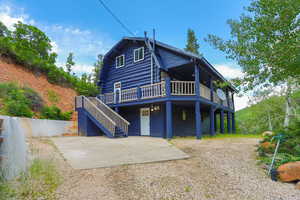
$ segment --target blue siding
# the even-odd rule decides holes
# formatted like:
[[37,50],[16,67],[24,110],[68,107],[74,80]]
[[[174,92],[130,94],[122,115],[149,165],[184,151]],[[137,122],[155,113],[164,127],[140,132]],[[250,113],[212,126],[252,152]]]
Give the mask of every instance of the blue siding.
[[[141,127],[140,126],[140,108],[149,107],[151,106],[149,105],[144,105],[146,106],[130,107],[123,107],[119,108],[119,114],[123,117],[128,121],[130,122],[130,124],[128,130],[128,135],[131,136],[139,136],[140,134]],[[155,105],[160,105],[160,110],[158,111],[154,111],[150,112],[150,136],[157,137],[165,137],[165,109],[164,105],[157,104]]]
[[[103,77],[105,77],[103,81],[102,89],[102,93],[113,92],[113,84],[120,81],[122,84],[122,89],[126,89],[136,87],[142,85],[151,84],[151,56],[149,51],[146,47],[144,43],[130,43],[125,47],[118,52],[113,59],[108,62],[104,63],[104,68],[106,69],[102,72],[105,73]],[[145,51],[144,60],[136,62],[135,63],[133,59],[134,49],[144,47],[144,53]],[[115,57],[116,57],[123,54],[125,55],[125,66],[116,69],[115,62]],[[157,66],[154,65],[154,71],[155,77],[153,77],[153,80],[159,80],[159,75],[158,71]]]
[[80,135],[89,136],[96,136],[103,135],[103,132],[97,126],[88,116],[86,112],[82,109],[78,109],[78,130]]

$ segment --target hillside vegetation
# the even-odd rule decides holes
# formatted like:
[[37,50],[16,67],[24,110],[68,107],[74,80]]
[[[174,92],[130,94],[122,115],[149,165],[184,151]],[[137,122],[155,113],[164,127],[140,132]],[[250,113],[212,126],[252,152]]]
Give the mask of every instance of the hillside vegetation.
[[[26,117],[32,118],[32,117],[45,119],[66,120],[70,120],[73,112],[72,111],[66,112],[62,112],[56,105],[47,106],[42,98],[36,91],[31,88],[27,87],[21,87],[16,84],[12,83],[0,83],[0,114],[5,115],[13,116]],[[53,103],[55,102],[54,95],[53,98]]]
[[[285,101],[284,96],[271,96],[271,97],[256,104],[243,109],[236,112],[237,132],[242,133],[260,134],[265,131],[279,131],[283,129],[283,123],[285,115]],[[294,109],[294,113],[292,117],[294,121],[297,121],[297,114],[300,110],[299,106],[300,104],[300,92],[299,90],[292,93],[292,102]]]
[[97,95],[98,89],[96,85],[85,77],[79,78],[69,72],[65,72],[62,68],[56,66],[56,60],[57,54],[52,51],[52,47],[50,39],[43,32],[37,28],[33,26],[24,24],[20,22],[14,25],[14,30],[10,31],[4,24],[0,22],[0,56],[8,58],[13,60],[17,64],[33,72],[38,72],[44,74],[47,78],[50,83],[61,85],[65,87],[70,87],[75,89],[79,95],[93,96]]

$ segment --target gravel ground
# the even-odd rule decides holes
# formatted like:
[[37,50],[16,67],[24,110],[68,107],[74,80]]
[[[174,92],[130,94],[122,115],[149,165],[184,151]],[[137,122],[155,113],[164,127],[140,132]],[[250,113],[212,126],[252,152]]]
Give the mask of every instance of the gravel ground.
[[255,146],[258,142],[258,139],[238,138],[230,139],[210,139],[205,140],[183,139],[171,140],[173,144],[191,156],[189,159],[154,163],[129,165],[109,168],[104,168],[88,170],[73,170],[64,160],[53,144],[36,139],[32,140],[33,145],[40,150],[41,154],[50,157],[55,160],[64,179],[57,192],[58,199],[69,200],[147,200],[260,200],[300,200],[300,190],[294,189],[294,185],[290,184],[271,181],[265,174],[265,172],[256,164],[255,155]]

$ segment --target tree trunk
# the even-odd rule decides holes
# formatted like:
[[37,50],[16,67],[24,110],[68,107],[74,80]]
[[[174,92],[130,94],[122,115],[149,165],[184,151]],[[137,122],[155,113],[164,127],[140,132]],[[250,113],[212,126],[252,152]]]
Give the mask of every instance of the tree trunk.
[[273,129],[271,119],[270,113],[268,110],[268,122],[269,130],[272,131],[273,131]]
[[285,128],[289,126],[291,115],[292,117],[292,112],[291,97],[291,86],[288,82],[287,84],[287,89],[285,99],[285,107],[286,105],[285,112],[285,117],[283,127]]

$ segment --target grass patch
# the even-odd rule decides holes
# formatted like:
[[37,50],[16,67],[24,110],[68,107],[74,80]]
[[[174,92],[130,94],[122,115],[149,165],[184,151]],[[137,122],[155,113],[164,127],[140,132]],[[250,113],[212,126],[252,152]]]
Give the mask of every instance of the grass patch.
[[[262,136],[257,134],[236,134],[238,133],[232,134],[221,134],[219,133],[213,136],[209,135],[203,135],[202,139],[215,139],[232,138],[262,138]],[[175,139],[196,139],[196,137],[194,136],[189,136],[183,137],[179,136],[175,136],[175,137],[172,138]]]
[[55,200],[56,196],[55,192],[61,181],[60,176],[55,166],[52,162],[48,160],[34,159],[30,167],[27,172],[21,175],[20,177],[13,181],[6,182],[2,179],[0,183],[0,200],[4,199],[8,200],[12,199],[33,200],[43,199],[44,200]]

